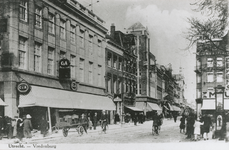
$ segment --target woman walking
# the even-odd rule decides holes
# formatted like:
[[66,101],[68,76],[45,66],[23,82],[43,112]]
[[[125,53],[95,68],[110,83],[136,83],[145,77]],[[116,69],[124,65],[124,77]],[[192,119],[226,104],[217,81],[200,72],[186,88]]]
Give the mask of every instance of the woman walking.
[[31,131],[33,130],[33,128],[31,122],[31,117],[28,113],[26,116],[26,118],[23,122],[24,127],[23,128],[24,137],[27,139],[33,138],[32,137]]
[[198,137],[199,135],[200,137],[200,126],[204,124],[200,122],[199,123],[199,119],[197,119],[194,124],[194,140],[197,141]]
[[184,134],[185,132],[185,116],[183,114],[182,117],[180,120],[180,127],[179,125],[180,129],[180,133],[182,133],[182,130]]

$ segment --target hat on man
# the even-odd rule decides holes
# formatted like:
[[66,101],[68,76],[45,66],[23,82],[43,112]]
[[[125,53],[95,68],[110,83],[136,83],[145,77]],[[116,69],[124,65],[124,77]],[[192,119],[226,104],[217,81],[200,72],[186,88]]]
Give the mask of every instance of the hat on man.
[[28,113],[26,116],[27,120],[28,119],[32,118]]

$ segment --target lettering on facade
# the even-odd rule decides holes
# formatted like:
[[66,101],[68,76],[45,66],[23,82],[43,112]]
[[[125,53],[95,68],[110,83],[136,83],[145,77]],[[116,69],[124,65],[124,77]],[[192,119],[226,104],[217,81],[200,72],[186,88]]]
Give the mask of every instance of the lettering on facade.
[[71,90],[76,91],[77,89],[77,85],[76,81],[71,81],[71,82],[70,86]]
[[70,78],[70,61],[68,59],[64,58],[60,60],[59,63],[59,78],[61,79]]
[[24,95],[28,94],[31,90],[31,86],[26,82],[21,82],[17,84],[17,90],[20,94]]

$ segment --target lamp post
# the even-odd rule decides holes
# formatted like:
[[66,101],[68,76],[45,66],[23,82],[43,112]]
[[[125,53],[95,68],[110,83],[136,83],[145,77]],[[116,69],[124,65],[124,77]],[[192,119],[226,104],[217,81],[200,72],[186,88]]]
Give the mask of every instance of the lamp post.
[[226,123],[224,111],[224,95],[225,87],[221,86],[223,85],[217,85],[219,86],[215,87],[215,133],[216,137],[219,137],[221,141],[222,140],[225,138],[226,127]]

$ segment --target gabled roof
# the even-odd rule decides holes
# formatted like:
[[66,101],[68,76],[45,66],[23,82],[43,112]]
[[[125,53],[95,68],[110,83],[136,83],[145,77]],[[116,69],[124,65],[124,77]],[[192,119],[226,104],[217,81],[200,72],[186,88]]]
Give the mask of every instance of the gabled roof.
[[136,22],[136,23],[129,27],[127,30],[145,30],[146,29],[140,22]]

